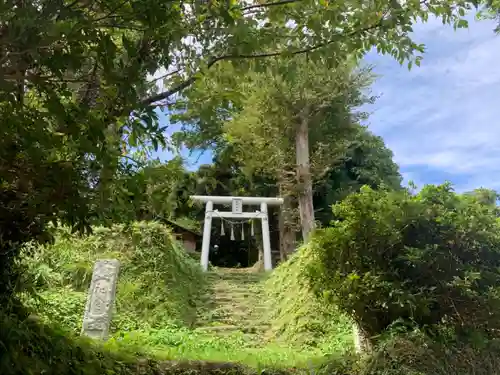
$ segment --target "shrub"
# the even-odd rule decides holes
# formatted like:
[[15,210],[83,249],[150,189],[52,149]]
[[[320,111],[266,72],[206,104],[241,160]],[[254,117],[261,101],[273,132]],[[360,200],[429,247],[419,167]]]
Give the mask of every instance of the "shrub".
[[500,228],[496,219],[496,208],[482,203],[472,196],[462,196],[454,193],[449,184],[437,186],[426,186],[420,193],[413,195],[407,191],[387,192],[363,188],[360,192],[333,206],[333,211],[338,219],[331,227],[318,231],[311,242],[311,254],[307,273],[313,289],[348,314],[352,314],[363,330],[370,336],[379,334],[398,321],[410,326],[418,326],[435,332],[439,324],[447,325],[460,334],[475,331],[491,334],[500,328]]
[[458,375],[500,375],[500,342],[496,339],[484,341],[482,345],[475,345],[466,341],[437,342],[419,332],[413,332],[403,335],[397,335],[381,343],[376,351],[362,361],[358,375],[447,375],[451,374]]

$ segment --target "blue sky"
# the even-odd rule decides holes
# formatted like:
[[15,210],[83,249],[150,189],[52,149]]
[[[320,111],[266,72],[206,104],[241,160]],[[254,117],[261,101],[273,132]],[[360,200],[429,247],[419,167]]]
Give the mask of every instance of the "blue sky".
[[375,133],[383,137],[387,145],[394,153],[394,159],[399,165],[406,181],[412,180],[418,185],[451,181],[458,191],[466,191],[481,186],[500,190],[500,90],[500,37],[491,32],[495,24],[491,21],[475,21],[471,16],[469,29],[454,30],[435,21],[415,27],[415,40],[426,45],[427,50],[420,67],[409,71],[389,58],[374,54],[367,56],[367,62],[375,65],[375,72],[381,76],[373,87],[373,93],[383,95],[370,109],[372,113],[368,127]]
[[[394,159],[399,165],[405,181],[412,180],[419,186],[429,183],[441,183],[447,180],[453,183],[457,191],[465,191],[480,187],[486,187],[500,190],[500,125],[500,73],[500,37],[493,33],[494,23],[490,21],[475,21],[471,16],[469,29],[455,30],[434,20],[414,26],[414,37],[417,42],[425,44],[427,49],[420,67],[414,67],[410,72],[405,66],[401,66],[390,57],[372,53],[366,56],[367,63],[375,65],[375,73],[380,77],[372,87],[373,94],[382,95],[374,105],[367,108],[371,114],[368,125],[371,131],[383,137],[387,145],[394,153]],[[210,162],[210,154],[204,154],[198,160],[198,155],[190,158],[192,169],[197,164]],[[171,155],[162,151],[158,156],[165,161]]]

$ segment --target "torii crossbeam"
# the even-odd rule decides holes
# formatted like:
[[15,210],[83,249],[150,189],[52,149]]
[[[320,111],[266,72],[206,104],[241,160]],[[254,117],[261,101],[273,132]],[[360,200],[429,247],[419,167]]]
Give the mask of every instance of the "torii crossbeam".
[[[283,204],[283,198],[259,197],[213,196],[201,196],[195,195],[190,197],[192,200],[205,203],[205,217],[203,233],[203,237],[201,258],[200,262],[203,270],[206,271],[208,270],[212,217],[240,219],[252,219],[256,218],[261,219],[262,227],[263,246],[264,256],[264,270],[272,270],[271,246],[267,205],[279,205]],[[232,204],[232,211],[218,211],[213,208],[214,204]],[[251,206],[260,205],[260,211],[250,212],[243,211],[244,205]]]

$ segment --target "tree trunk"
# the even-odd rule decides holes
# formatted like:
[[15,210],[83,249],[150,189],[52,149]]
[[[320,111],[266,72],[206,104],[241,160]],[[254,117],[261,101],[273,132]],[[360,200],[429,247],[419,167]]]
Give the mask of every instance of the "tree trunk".
[[315,223],[313,201],[313,197],[312,180],[310,168],[309,141],[309,115],[307,107],[301,112],[296,132],[296,165],[297,179],[299,187],[298,195],[299,209],[303,239],[304,243],[308,241],[310,233],[315,228]]
[[282,262],[286,261],[289,257],[295,250],[295,234],[292,228],[292,216],[291,197],[287,195],[282,196],[284,200],[281,209],[279,217],[280,244],[280,259]]

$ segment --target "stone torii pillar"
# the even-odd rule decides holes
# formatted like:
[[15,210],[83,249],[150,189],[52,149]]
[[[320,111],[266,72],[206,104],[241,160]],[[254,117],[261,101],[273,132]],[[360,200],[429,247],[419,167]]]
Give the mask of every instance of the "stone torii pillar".
[[[264,259],[264,269],[267,271],[272,269],[271,249],[268,210],[268,205],[280,205],[284,202],[282,198],[247,197],[221,196],[199,196],[195,195],[190,197],[192,200],[205,203],[205,216],[201,257],[200,263],[205,272],[208,268],[211,232],[212,224],[212,218],[252,219],[257,218],[261,220],[263,241]],[[232,211],[222,211],[214,210],[214,204],[232,204]],[[260,210],[254,212],[242,211],[245,205],[251,206],[260,205]]]

